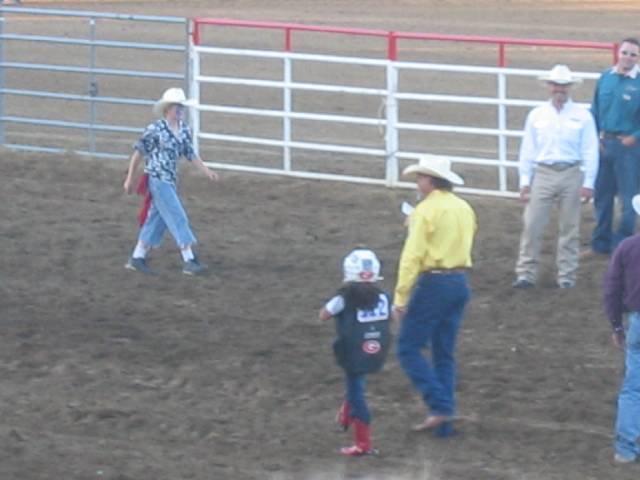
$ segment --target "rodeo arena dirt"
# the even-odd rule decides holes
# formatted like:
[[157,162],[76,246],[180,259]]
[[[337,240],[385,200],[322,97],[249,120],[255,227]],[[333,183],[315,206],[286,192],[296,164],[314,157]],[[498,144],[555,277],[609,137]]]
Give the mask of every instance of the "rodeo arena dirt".
[[[613,426],[624,355],[613,348],[601,300],[606,257],[581,260],[576,289],[554,288],[556,220],[548,222],[541,276],[535,290],[512,290],[523,206],[516,198],[519,136],[527,110],[548,96],[535,75],[563,62],[585,79],[573,99],[589,104],[598,73],[614,62],[610,44],[638,32],[638,1],[540,0],[332,0],[27,1],[3,3],[0,27],[0,212],[0,479],[156,480],[199,479],[535,480],[638,479],[638,467],[613,463]],[[341,259],[353,247],[366,243],[382,260],[383,287],[392,293],[406,231],[400,205],[416,202],[415,188],[393,176],[422,152],[449,155],[467,187],[458,192],[476,209],[479,225],[470,280],[473,292],[458,339],[457,435],[445,439],[409,430],[425,414],[423,403],[400,368],[393,347],[383,371],[369,379],[367,397],[373,417],[373,438],[380,455],[348,459],[336,453],[352,439],[335,428],[334,416],[343,394],[343,376],[332,355],[333,326],[318,321],[317,313],[341,282]],[[200,154],[221,176],[212,184],[186,165],[180,168],[180,193],[198,238],[198,255],[210,268],[204,277],[182,275],[181,258],[171,237],[150,257],[156,276],[146,276],[123,268],[136,239],[139,197],[124,195],[123,182],[133,144],[153,118],[151,105],[172,85],[199,95],[198,138]],[[399,109],[388,102],[388,60],[406,63],[397,83]],[[198,31],[200,58],[189,57],[195,19],[227,19],[245,26],[204,23]],[[284,50],[299,54],[288,73],[299,88],[282,93]],[[586,247],[593,224],[593,205],[582,206],[581,243]],[[535,40],[539,42],[444,41],[445,35]],[[393,37],[388,32],[429,33],[440,39]],[[287,29],[284,24],[316,26],[318,31]],[[286,108],[298,115],[264,114]],[[508,109],[496,99],[515,101]]]

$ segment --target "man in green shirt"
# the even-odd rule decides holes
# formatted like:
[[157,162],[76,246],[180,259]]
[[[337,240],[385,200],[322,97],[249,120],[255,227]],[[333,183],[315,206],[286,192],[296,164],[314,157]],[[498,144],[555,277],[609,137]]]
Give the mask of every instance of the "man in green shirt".
[[[638,193],[640,181],[640,70],[637,63],[640,52],[640,42],[634,38],[627,38],[621,42],[618,52],[619,59],[615,66],[603,72],[597,83],[591,109],[599,132],[600,142],[600,164],[594,192],[595,215],[597,223],[592,234],[591,247],[593,252],[604,254],[611,253],[623,239],[634,234],[635,228],[635,214],[631,201],[634,195]],[[621,204],[621,213],[618,228],[613,229],[614,201],[617,194]]]

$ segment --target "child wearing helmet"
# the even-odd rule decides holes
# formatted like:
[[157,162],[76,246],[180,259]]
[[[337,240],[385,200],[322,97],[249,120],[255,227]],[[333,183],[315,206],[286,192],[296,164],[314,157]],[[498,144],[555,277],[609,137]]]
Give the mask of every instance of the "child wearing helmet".
[[336,419],[345,432],[353,424],[355,444],[351,446],[342,448],[339,452],[350,457],[376,453],[371,444],[370,426],[371,418],[365,397],[366,374],[375,373],[381,369],[385,361],[390,341],[389,323],[391,307],[389,295],[379,288],[375,283],[380,280],[380,262],[373,251],[361,247],[349,253],[343,260],[343,284],[334,297],[330,299],[320,311],[319,318],[324,321],[334,317],[336,321],[336,337],[333,348],[337,363],[345,371],[346,381],[346,394]]

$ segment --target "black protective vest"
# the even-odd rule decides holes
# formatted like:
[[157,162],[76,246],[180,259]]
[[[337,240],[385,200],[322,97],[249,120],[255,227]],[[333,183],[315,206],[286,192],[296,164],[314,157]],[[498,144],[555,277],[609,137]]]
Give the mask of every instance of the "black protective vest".
[[391,306],[390,297],[380,290],[380,298],[377,308],[369,311],[359,310],[347,304],[341,313],[336,315],[336,325],[337,337],[333,345],[334,353],[338,364],[349,374],[365,374],[374,373],[380,370],[385,362],[389,347],[391,335],[389,325]]

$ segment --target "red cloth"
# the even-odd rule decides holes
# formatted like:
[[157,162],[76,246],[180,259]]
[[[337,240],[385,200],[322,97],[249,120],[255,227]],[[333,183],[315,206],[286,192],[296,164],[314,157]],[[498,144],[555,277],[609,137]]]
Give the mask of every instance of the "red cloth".
[[144,197],[143,201],[138,214],[138,218],[139,226],[142,227],[146,221],[151,204],[151,194],[148,187],[148,182],[149,176],[145,172],[140,178],[137,185],[136,189],[136,193]]

